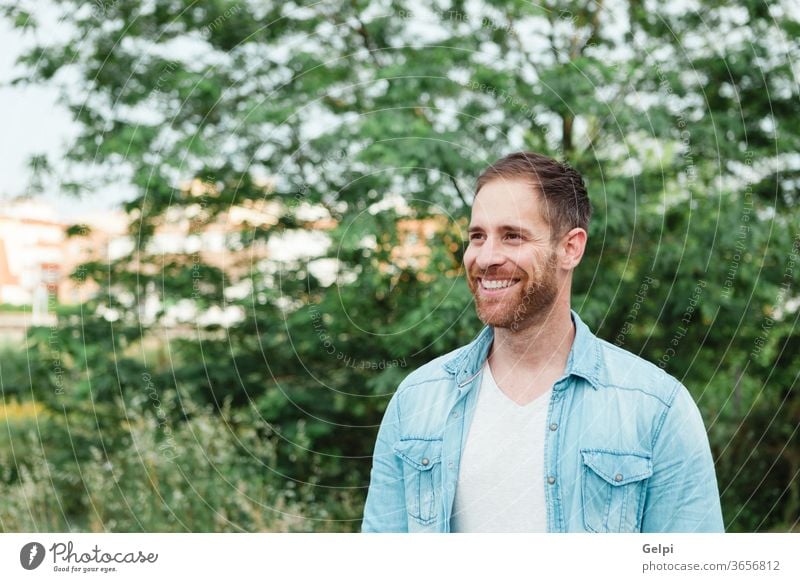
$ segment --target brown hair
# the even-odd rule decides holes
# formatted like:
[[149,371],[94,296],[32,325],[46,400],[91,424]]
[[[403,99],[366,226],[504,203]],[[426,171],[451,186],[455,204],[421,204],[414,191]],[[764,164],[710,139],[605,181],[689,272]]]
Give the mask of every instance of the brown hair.
[[574,169],[568,165],[534,152],[517,152],[500,159],[489,167],[477,178],[476,195],[485,184],[496,179],[525,179],[542,195],[545,202],[547,219],[552,229],[552,238],[556,239],[573,228],[578,227],[588,231],[588,226],[591,215],[591,206],[582,176]]

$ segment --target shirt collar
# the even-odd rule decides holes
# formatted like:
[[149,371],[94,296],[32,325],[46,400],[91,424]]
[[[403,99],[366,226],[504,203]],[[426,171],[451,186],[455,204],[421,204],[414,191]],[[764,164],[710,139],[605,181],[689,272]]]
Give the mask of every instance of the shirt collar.
[[[599,350],[599,340],[579,317],[576,312],[571,310],[571,317],[575,326],[575,337],[567,361],[564,377],[573,375],[586,379],[594,389],[598,389],[602,384],[599,376],[601,370]],[[480,332],[475,339],[444,364],[445,370],[454,375],[459,390],[465,390],[471,386],[470,382],[481,370],[485,362],[494,337],[493,327],[487,325]]]
[[600,388],[602,384],[600,377],[601,368],[600,347],[600,341],[574,311],[570,310],[576,331],[575,336],[565,369],[565,376],[575,375],[585,379],[596,389]]

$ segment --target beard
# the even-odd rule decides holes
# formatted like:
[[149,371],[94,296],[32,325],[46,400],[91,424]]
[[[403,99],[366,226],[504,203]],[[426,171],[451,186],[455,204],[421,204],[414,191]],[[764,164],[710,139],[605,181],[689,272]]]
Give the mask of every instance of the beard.
[[545,320],[549,314],[558,294],[557,267],[556,253],[552,251],[541,270],[534,271],[531,279],[520,278],[521,285],[515,285],[515,291],[505,296],[497,298],[482,296],[477,279],[485,274],[476,271],[468,275],[468,284],[474,298],[478,317],[486,325],[518,331]]

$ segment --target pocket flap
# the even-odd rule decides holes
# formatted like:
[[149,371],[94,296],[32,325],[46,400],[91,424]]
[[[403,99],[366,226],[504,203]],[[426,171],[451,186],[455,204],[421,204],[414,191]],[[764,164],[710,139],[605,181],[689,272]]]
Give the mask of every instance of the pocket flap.
[[399,440],[394,446],[394,452],[406,462],[410,464],[420,471],[430,470],[433,466],[441,461],[441,457],[442,439],[435,439],[408,438]]
[[581,449],[583,463],[609,484],[616,486],[621,486],[650,477],[653,473],[651,457],[645,454],[616,452],[600,450],[593,450]]

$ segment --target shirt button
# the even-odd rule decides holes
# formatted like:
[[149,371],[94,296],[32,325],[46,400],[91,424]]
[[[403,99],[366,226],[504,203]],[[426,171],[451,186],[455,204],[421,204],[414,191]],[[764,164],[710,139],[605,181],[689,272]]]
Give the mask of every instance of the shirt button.
[[556,480],[554,476],[549,476],[547,480],[550,485],[554,484]]
[[553,431],[557,430],[558,426],[558,424],[556,423],[552,423],[549,428],[550,428],[551,431]]
[[614,479],[616,482],[620,482],[623,480],[623,476],[620,474],[616,474],[614,478]]
[[421,464],[424,466],[427,466],[429,464],[429,460],[428,458],[424,458],[421,460]]
[[448,468],[452,470],[453,468],[454,470],[454,462],[450,461],[452,462],[448,462]]
[[458,418],[460,415],[461,414],[457,411],[454,411],[452,415],[454,418]]

